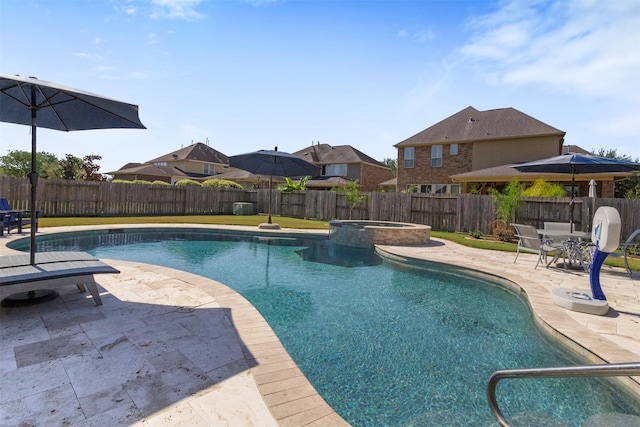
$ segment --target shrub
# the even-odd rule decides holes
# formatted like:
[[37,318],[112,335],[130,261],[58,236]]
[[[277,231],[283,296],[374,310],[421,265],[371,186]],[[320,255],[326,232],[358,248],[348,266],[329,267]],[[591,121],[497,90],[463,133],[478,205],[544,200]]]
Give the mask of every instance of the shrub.
[[155,180],[150,184],[155,185],[164,185],[168,186],[172,184],[170,184],[164,181],[159,180]]
[[473,230],[469,232],[470,237],[472,237],[478,239],[482,239],[483,237],[483,233],[479,230]]
[[118,179],[114,179],[110,182],[114,183],[123,184],[132,184],[133,182],[129,180]]
[[514,231],[510,229],[498,228],[494,228],[493,230],[493,234],[495,238],[501,241],[508,242],[513,242],[515,239],[515,235]]
[[212,187],[232,189],[243,189],[242,185],[230,180],[220,179],[215,178],[213,179],[209,179],[203,182],[202,185],[204,187]]
[[525,190],[522,194],[522,196],[527,197],[566,197],[567,193],[561,185],[555,184],[547,182],[544,178],[540,178],[535,181],[533,185]]
[[151,185],[152,183],[151,181],[136,179],[137,180],[133,180],[132,183],[135,184]]
[[174,184],[177,186],[199,186],[203,185],[199,182],[191,179],[183,179],[178,181]]

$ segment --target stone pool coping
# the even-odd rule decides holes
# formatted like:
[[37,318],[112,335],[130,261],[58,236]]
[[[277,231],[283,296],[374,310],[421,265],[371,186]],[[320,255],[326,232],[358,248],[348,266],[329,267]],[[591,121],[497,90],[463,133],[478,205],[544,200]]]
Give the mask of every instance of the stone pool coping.
[[[302,374],[261,315],[239,294],[218,282],[180,271],[144,264],[104,260],[122,271],[121,275],[105,275],[97,280],[108,295],[121,295],[133,280],[148,291],[156,303],[177,304],[174,291],[203,293],[212,307],[227,308],[231,311],[230,320],[237,331],[238,339],[245,350],[245,368],[239,368],[236,374],[222,382],[196,392],[188,398],[169,403],[160,410],[135,420],[137,425],[150,426],[163,425],[180,420],[192,425],[212,425],[223,420],[229,422],[247,421],[270,414],[263,425],[349,425],[331,409]],[[637,271],[631,280],[622,269],[603,268],[602,285],[612,308],[608,316],[593,316],[567,311],[551,303],[549,289],[559,286],[588,290],[588,276],[580,272],[566,272],[561,269],[534,268],[535,256],[520,255],[517,264],[513,264],[514,254],[468,248],[451,242],[434,239],[426,246],[377,246],[378,250],[393,258],[399,259],[441,262],[482,272],[496,277],[527,297],[537,323],[554,337],[593,363],[640,362],[640,290]],[[15,387],[19,371],[15,351],[43,340],[55,338],[55,333],[40,329],[37,336],[9,330],[3,325],[0,337],[4,349],[0,352],[0,396],[4,395],[7,388]],[[328,236],[325,230],[294,230],[290,229],[259,231],[254,227],[212,226],[197,224],[132,224],[127,226],[117,225],[49,228],[40,230],[40,234],[115,228],[196,228],[247,231],[258,234]],[[66,310],[80,310],[91,313],[101,309],[93,306],[91,300],[80,297],[71,286],[69,292],[60,299]],[[29,404],[35,395],[24,395],[10,401],[0,400],[1,413],[16,407],[32,411],[49,410],[44,404],[31,408]],[[16,252],[5,247],[7,242],[28,236],[24,234],[20,236],[12,235],[0,239],[0,256]],[[625,382],[626,387],[640,396],[639,377]],[[42,363],[28,368],[44,374],[51,364]],[[181,307],[200,306],[202,301],[180,302]],[[34,414],[25,411],[21,422],[30,420]],[[202,410],[204,406],[217,408],[213,413]],[[7,320],[7,309],[2,308],[0,314]],[[41,393],[49,396],[56,391],[49,390]],[[54,311],[63,309],[55,304]],[[142,293],[132,298],[141,298]]]

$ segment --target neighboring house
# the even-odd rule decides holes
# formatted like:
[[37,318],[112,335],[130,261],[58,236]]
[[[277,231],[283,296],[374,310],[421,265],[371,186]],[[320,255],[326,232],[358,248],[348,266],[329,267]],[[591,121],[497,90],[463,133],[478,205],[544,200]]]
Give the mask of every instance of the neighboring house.
[[239,169],[229,167],[229,161],[227,156],[205,144],[199,142],[143,163],[128,164],[116,171],[107,173],[115,179],[123,179],[127,180],[142,179],[150,181],[159,180],[172,184],[181,179],[192,179],[201,181],[213,177],[217,174],[232,172]]
[[[465,188],[469,190],[464,192],[476,192],[482,194],[487,194],[489,188],[501,189],[509,182],[515,179],[522,183],[531,184],[540,178],[544,178],[548,182],[559,183],[569,195],[571,191],[571,174],[528,173],[520,172],[513,168],[514,164],[493,167],[450,176],[454,181],[459,183]],[[614,198],[614,180],[622,176],[627,176],[631,173],[618,173],[614,174],[608,173],[606,174],[575,174],[575,197],[587,197],[589,193],[589,183],[593,178],[596,182],[596,189],[597,197]]]
[[[520,172],[514,168],[514,164],[510,164],[453,175],[450,178],[464,186],[469,191],[486,194],[489,188],[500,188],[515,179],[523,183],[530,184],[542,177],[549,182],[557,183],[562,186],[569,196],[572,188],[570,174],[530,173]],[[589,193],[589,183],[592,179],[596,181],[596,191],[597,197],[613,198],[615,194],[615,180],[631,175],[631,173],[607,173],[603,174],[575,174],[575,197],[587,197]],[[562,154],[574,153],[585,154],[594,154],[576,145],[567,145],[562,147]]]
[[[361,191],[376,191],[379,183],[393,178],[393,173],[389,167],[354,148],[348,145],[334,146],[319,143],[298,151],[293,154],[322,168],[321,177],[315,177],[307,182],[307,187],[315,189],[328,189],[343,186],[345,180],[358,181]],[[332,180],[328,177],[343,178]]]
[[450,176],[503,165],[529,161],[555,156],[561,153],[565,133],[517,110],[512,108],[479,111],[471,106],[395,145],[398,150],[397,191],[416,190],[423,193],[455,194],[468,192],[467,182],[453,180]]

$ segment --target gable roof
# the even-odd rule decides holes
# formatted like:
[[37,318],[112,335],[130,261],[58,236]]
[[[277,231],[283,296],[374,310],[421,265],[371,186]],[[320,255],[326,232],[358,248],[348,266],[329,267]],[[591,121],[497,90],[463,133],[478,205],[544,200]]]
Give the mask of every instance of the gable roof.
[[160,166],[153,164],[141,164],[129,163],[119,170],[111,172],[106,172],[106,174],[113,175],[144,175],[162,177],[175,177],[179,176],[183,177],[187,177],[188,175],[176,168],[171,166]]
[[220,152],[203,143],[199,142],[172,152],[151,160],[145,163],[170,162],[180,160],[192,160],[210,163],[215,163],[228,165],[229,161],[227,156]]
[[349,145],[333,146],[326,144],[316,144],[295,152],[293,154],[305,160],[318,165],[350,163],[368,163],[376,166],[387,167],[387,166],[356,149]]
[[555,135],[564,136],[565,132],[548,125],[513,108],[506,108],[483,111],[479,111],[470,106],[401,142],[393,146],[402,147],[422,145],[445,144],[500,139]]

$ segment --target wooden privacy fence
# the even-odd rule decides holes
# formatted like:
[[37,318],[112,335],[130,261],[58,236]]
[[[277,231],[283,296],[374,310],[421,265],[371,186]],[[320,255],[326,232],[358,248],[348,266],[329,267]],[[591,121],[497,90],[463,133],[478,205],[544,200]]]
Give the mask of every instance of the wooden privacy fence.
[[[81,216],[187,215],[233,214],[233,202],[252,202],[256,212],[268,213],[269,190],[234,190],[205,187],[191,187],[54,180],[39,180],[37,206],[44,217]],[[468,232],[477,230],[487,234],[491,234],[496,216],[491,196],[473,195],[430,195],[411,193],[367,193],[368,201],[357,205],[351,210],[345,196],[333,191],[299,191],[287,193],[272,189],[272,215],[323,220],[348,219],[351,211],[351,219],[406,222],[430,225],[434,230]],[[613,206],[621,215],[623,239],[640,227],[640,199],[603,199],[575,198],[573,219],[578,229],[589,230],[594,211],[601,206]],[[545,221],[569,222],[569,198],[525,198],[522,212],[515,221],[542,228]],[[6,197],[14,209],[28,209],[30,186],[26,178],[0,176],[0,197]]]

